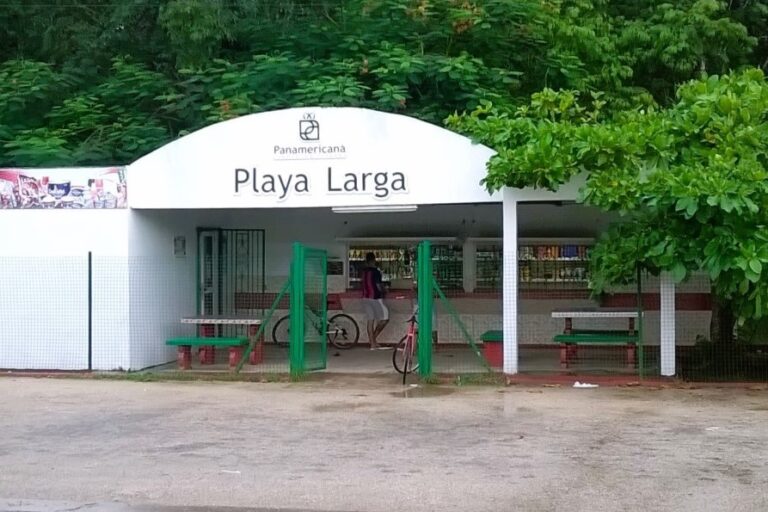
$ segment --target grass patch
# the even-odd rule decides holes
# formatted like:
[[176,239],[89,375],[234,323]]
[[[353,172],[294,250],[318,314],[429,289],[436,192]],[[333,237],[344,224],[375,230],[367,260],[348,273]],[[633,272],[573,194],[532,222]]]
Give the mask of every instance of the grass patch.
[[145,372],[102,373],[84,374],[68,376],[72,378],[82,378],[98,380],[114,380],[138,382],[247,382],[272,383],[285,383],[293,381],[288,374],[272,373],[265,373],[261,374],[251,373],[209,372],[153,372],[149,371]]
[[471,386],[506,386],[505,376],[501,373],[491,372],[484,373],[456,374],[433,374],[429,376],[421,378],[421,383],[428,385]]
[[453,383],[458,386],[503,386],[507,383],[503,374],[489,372],[489,373],[476,374],[456,375],[453,380]]
[[436,375],[432,374],[421,378],[421,382],[426,385],[438,385],[442,383],[441,378]]

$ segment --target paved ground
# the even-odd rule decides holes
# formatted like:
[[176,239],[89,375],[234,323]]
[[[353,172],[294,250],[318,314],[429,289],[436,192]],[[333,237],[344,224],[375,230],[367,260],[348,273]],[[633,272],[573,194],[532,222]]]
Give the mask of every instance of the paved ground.
[[390,379],[341,378],[324,382],[293,384],[205,383],[149,383],[0,377],[0,510],[141,510],[169,511],[195,505],[200,512],[228,507],[325,511],[385,511],[398,510],[461,511],[743,511],[768,510],[768,390],[688,390],[533,388],[415,388],[406,393]]

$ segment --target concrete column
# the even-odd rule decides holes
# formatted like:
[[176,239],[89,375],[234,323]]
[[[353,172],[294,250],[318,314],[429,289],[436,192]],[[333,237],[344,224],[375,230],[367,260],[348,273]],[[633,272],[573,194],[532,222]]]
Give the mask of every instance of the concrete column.
[[661,374],[664,376],[674,376],[676,372],[675,363],[676,338],[675,331],[675,285],[674,281],[669,273],[662,273],[660,280],[660,356]]
[[503,370],[505,374],[514,374],[518,373],[518,249],[518,238],[517,201],[513,194],[513,189],[505,188],[503,192],[503,323]]
[[477,270],[476,259],[476,245],[474,241],[466,240],[463,245],[463,288],[466,293],[471,293],[475,290],[477,281],[476,268]]

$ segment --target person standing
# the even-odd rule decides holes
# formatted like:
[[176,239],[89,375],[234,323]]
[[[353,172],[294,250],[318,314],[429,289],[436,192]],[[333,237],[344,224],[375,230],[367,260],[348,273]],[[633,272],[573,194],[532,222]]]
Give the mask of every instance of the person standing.
[[383,347],[378,343],[377,338],[389,321],[389,313],[384,301],[384,286],[381,273],[377,266],[375,254],[371,252],[366,255],[365,267],[362,273],[362,289],[363,305],[367,320],[367,331],[371,350],[387,349],[390,347]]

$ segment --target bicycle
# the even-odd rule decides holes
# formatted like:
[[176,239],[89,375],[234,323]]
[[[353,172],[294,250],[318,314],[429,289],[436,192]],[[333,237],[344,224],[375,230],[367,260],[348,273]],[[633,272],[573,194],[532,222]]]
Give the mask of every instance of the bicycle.
[[[339,313],[330,317],[327,322],[325,331],[328,342],[336,348],[344,350],[352,348],[359,340],[360,332],[358,324],[350,315],[343,313]],[[287,345],[290,339],[290,315],[286,315],[277,321],[272,330],[272,338],[274,343],[278,345]],[[320,326],[312,321],[313,327],[321,335]]]
[[414,313],[407,322],[409,324],[406,335],[401,339],[395,348],[392,359],[393,365],[397,372],[403,374],[403,384],[405,385],[408,373],[415,372],[419,367],[417,348],[417,344],[416,313]]

